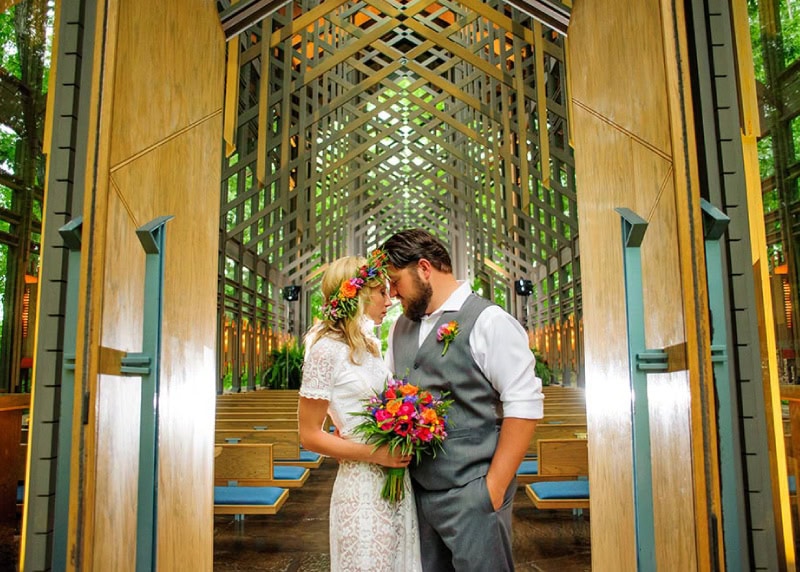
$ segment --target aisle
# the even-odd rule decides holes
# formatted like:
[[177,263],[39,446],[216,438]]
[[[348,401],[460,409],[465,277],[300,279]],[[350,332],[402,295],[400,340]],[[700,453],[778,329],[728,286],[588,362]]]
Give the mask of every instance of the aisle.
[[[240,528],[231,517],[219,516],[214,519],[214,571],[221,572],[320,572],[329,570],[328,547],[328,505],[337,463],[329,458],[319,469],[315,470],[302,489],[292,491],[286,504],[277,516],[249,516]],[[518,572],[588,572],[591,568],[589,529],[588,518],[574,519],[568,511],[541,512],[533,508],[521,488],[515,500],[514,525],[515,534],[514,545],[515,559]]]

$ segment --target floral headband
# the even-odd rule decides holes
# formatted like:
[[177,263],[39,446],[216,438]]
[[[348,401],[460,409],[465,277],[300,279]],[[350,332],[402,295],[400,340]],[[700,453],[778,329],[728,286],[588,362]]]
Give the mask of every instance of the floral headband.
[[388,260],[387,253],[377,248],[369,256],[365,265],[361,266],[354,277],[343,280],[339,287],[322,306],[321,312],[324,319],[333,322],[346,318],[351,318],[356,314],[358,307],[358,293],[365,286],[380,280],[385,280],[388,276],[386,267]]

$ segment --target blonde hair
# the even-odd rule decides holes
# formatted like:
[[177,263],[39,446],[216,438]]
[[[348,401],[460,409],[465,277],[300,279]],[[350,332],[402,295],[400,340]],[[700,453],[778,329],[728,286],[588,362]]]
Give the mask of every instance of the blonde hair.
[[[375,288],[366,283],[357,293],[358,306],[356,312],[351,316],[334,321],[325,320],[307,333],[307,337],[314,335],[309,348],[323,337],[328,336],[338,339],[346,343],[350,349],[349,358],[352,364],[360,365],[360,357],[365,351],[376,357],[380,357],[380,351],[375,341],[367,337],[364,333],[362,323],[365,308]],[[367,263],[367,259],[359,256],[346,256],[336,260],[329,265],[322,277],[321,286],[324,301],[328,302],[337,292],[342,282],[355,276],[359,269]]]

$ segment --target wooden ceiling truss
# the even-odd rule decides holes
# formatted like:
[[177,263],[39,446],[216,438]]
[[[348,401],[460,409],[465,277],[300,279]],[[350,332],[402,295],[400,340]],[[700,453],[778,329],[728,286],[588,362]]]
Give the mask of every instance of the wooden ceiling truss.
[[244,253],[258,267],[250,269],[277,287],[292,284],[314,286],[327,262],[347,253],[364,253],[397,230],[411,226],[424,227],[454,246],[457,272],[464,275],[511,278],[528,277],[572,246],[578,231],[573,156],[569,144],[564,46],[568,5],[549,1],[479,1],[413,0],[406,3],[392,0],[261,2],[243,1],[220,9],[232,56],[238,57],[238,102],[223,171],[221,232],[227,254]]

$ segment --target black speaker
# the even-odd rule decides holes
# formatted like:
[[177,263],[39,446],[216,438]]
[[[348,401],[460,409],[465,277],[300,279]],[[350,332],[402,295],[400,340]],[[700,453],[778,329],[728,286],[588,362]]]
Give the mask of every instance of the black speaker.
[[531,294],[533,290],[532,285],[532,281],[528,279],[519,279],[514,282],[516,294],[522,296],[527,296]]
[[290,285],[282,288],[282,295],[284,300],[289,301],[298,301],[301,290],[301,287],[297,285]]

